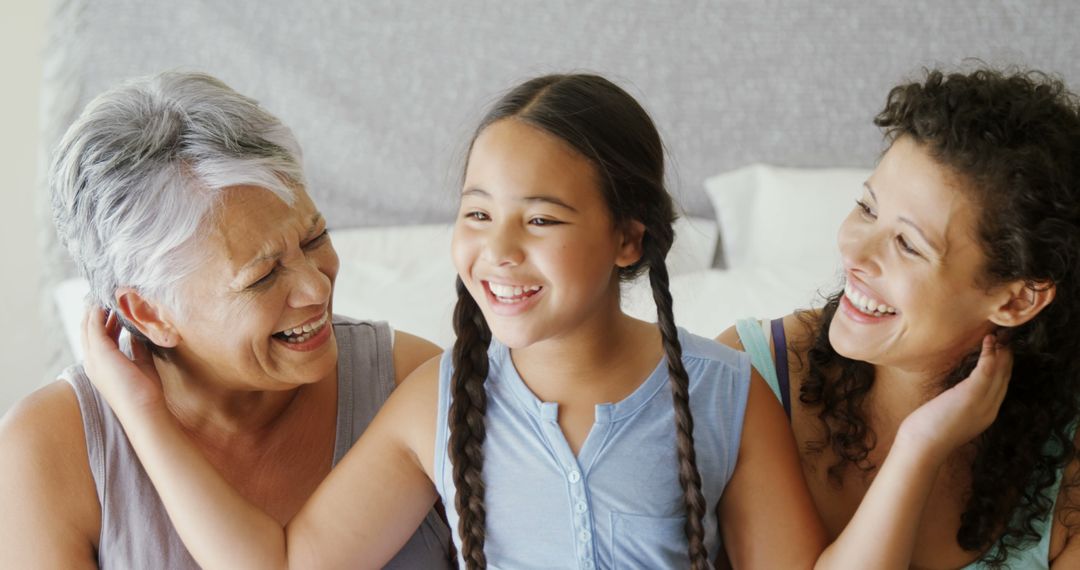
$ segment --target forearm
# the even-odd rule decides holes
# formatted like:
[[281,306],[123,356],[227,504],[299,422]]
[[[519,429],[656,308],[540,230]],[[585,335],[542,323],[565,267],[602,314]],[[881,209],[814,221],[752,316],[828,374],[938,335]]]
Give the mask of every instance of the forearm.
[[903,440],[899,435],[854,516],[837,539],[826,549],[816,564],[816,568],[846,568],[863,567],[907,569],[910,565],[910,560],[922,514],[944,459],[943,455],[929,451],[925,447]]
[[289,565],[285,533],[281,524],[246,500],[223,478],[181,431],[174,417],[164,408],[128,411],[120,416],[131,442],[161,498],[178,533],[196,561],[204,568],[241,568],[264,569],[284,568]]

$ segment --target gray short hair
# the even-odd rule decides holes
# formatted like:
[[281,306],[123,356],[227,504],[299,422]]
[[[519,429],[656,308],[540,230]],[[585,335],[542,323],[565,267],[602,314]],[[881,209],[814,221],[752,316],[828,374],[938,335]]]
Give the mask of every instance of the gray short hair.
[[290,205],[295,199],[294,188],[304,185],[301,150],[291,131],[253,100],[238,93],[214,77],[200,73],[168,72],[129,81],[93,99],[62,138],[49,174],[54,221],[62,244],[68,249],[81,273],[89,280],[92,301],[114,309],[116,289],[131,286],[148,297],[180,309],[175,287],[198,266],[196,233],[215,206],[223,188],[240,185],[253,185],[266,188]]

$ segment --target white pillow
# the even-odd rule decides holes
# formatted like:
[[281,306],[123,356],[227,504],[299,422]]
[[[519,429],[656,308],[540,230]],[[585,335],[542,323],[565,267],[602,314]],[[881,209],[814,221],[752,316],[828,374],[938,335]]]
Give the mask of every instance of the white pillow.
[[666,259],[669,276],[691,273],[710,268],[713,260],[718,239],[718,227],[716,221],[706,218],[685,216],[677,219],[674,225],[675,239]]
[[334,295],[334,312],[359,319],[388,321],[395,329],[418,335],[446,348],[453,342],[452,312],[457,299],[454,284],[456,276],[451,257],[450,246],[452,226],[444,224],[339,229],[330,231],[332,242],[341,262]]
[[[59,313],[64,333],[76,362],[81,362],[83,357],[81,338],[81,326],[83,314],[86,310],[89,287],[88,281],[81,278],[72,278],[59,283],[53,291],[53,300]],[[71,363],[64,363],[65,366]]]
[[817,169],[787,168],[755,164],[707,179],[705,186],[718,220],[724,267],[731,268],[761,265],[780,265],[795,264],[833,268],[838,267],[840,258],[836,242],[836,233],[840,224],[853,207],[871,170],[843,168]]
[[[805,265],[744,266],[727,270],[707,270],[675,276],[670,280],[670,290],[673,300],[673,312],[676,324],[694,333],[711,338],[722,332],[742,318],[777,318],[799,309],[822,306],[825,296],[833,293],[838,288],[839,276],[825,266],[812,267]],[[634,317],[656,322],[657,317],[651,289],[646,278],[624,287],[621,301],[623,310]]]

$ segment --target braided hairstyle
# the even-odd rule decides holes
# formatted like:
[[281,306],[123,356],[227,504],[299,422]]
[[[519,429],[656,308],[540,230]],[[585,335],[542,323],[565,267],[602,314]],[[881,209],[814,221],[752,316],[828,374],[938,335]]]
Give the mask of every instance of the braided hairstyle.
[[[519,120],[559,138],[592,162],[597,171],[601,190],[617,227],[636,220],[645,227],[642,258],[632,265],[618,269],[620,280],[631,280],[648,271],[656,306],[674,401],[680,479],[687,511],[686,532],[692,569],[708,568],[703,519],[706,509],[693,443],[693,424],[688,397],[688,377],[682,362],[682,351],[674,322],[665,258],[673,242],[674,206],[664,184],[664,147],[652,120],[634,98],[611,82],[594,74],[547,75],[524,82],[499,99],[478,126],[472,141],[488,126],[503,119]],[[482,474],[487,398],[485,384],[488,372],[487,350],[492,336],[478,306],[459,278],[457,282],[458,301],[453,318],[457,339],[454,345],[449,452],[452,462],[463,559],[470,570],[486,568],[484,485]]]
[[[974,283],[984,287],[1020,280],[1033,289],[1050,284],[1057,289],[1054,300],[1035,317],[1001,337],[1015,353],[1010,387],[994,423],[976,440],[970,489],[956,539],[961,547],[975,553],[989,548],[1000,533],[997,547],[988,549],[981,560],[996,567],[1004,563],[1011,551],[1040,539],[1033,524],[1051,514],[1054,498],[1044,493],[1054,484],[1057,474],[1077,455],[1069,426],[1080,416],[1080,337],[1074,330],[1080,319],[1080,144],[1080,105],[1061,81],[1037,72],[1004,72],[982,69],[966,74],[928,71],[924,80],[894,87],[875,122],[890,141],[909,136],[938,162],[967,182],[963,189],[980,209],[976,232],[987,262]],[[800,401],[816,407],[826,433],[818,448],[830,447],[839,459],[828,471],[838,484],[849,465],[865,471],[873,468],[867,458],[876,441],[863,409],[874,382],[873,366],[838,355],[829,342],[829,326],[842,293],[833,294],[820,314],[807,319],[817,332],[808,354],[808,378],[801,390]],[[949,388],[971,374],[979,355],[974,352],[942,381],[942,388]]]

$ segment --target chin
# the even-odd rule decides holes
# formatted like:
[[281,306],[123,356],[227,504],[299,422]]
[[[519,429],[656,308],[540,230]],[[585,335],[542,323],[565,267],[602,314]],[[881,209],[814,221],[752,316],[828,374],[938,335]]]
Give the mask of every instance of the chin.
[[509,323],[501,326],[499,322],[495,321],[493,326],[492,321],[488,321],[493,341],[497,340],[504,345],[511,349],[523,349],[537,342],[540,338],[535,332],[519,325],[515,326]]
[[[338,360],[338,355],[336,343],[331,348],[323,353],[317,358],[306,363],[294,364],[295,373],[292,377],[295,377],[297,385],[312,384],[331,377],[337,368]],[[330,341],[334,342],[335,338]]]
[[492,339],[496,340],[509,348],[515,350],[525,348],[531,345],[534,341],[526,334],[524,334],[520,331],[515,331],[508,334],[499,334],[503,331],[492,330]]
[[850,329],[847,323],[841,322],[842,316],[836,315],[831,324],[829,330],[829,342],[835,352],[841,356],[852,360],[865,361],[867,354],[866,348],[867,339],[861,338]]

